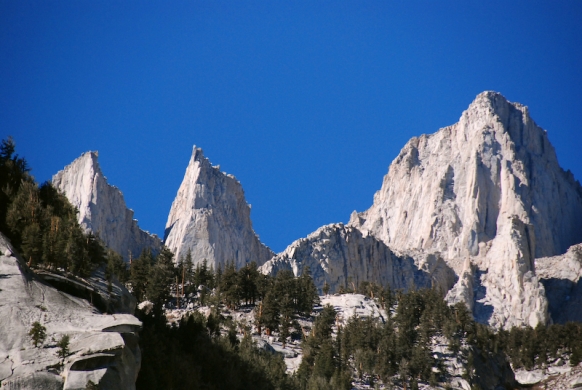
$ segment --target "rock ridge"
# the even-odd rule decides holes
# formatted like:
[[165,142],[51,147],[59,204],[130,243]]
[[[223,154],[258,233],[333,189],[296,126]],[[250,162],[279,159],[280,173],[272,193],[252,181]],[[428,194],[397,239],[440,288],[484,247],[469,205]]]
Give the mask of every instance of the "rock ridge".
[[298,277],[308,266],[316,286],[321,293],[325,283],[330,287],[330,292],[337,292],[340,288],[355,289],[361,281],[373,282],[384,286],[389,285],[394,289],[407,290],[411,288],[440,288],[444,291],[450,289],[456,280],[454,273],[441,258],[432,254],[415,255],[394,253],[389,247],[372,236],[363,234],[356,228],[337,223],[323,226],[306,237],[295,241],[282,252],[274,257],[260,268],[262,273],[274,275],[282,269],[290,270]]

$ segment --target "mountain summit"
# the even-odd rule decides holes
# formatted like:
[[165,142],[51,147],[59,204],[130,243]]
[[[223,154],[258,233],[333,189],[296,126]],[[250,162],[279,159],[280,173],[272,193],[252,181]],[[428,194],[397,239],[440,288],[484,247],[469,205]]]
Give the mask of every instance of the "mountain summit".
[[85,153],[52,177],[52,182],[55,187],[64,193],[71,203],[79,210],[78,219],[81,226],[88,232],[92,232],[100,238],[107,246],[122,255],[127,262],[132,257],[138,257],[143,249],[148,248],[155,252],[159,251],[161,244],[160,238],[140,229],[135,219],[133,210],[127,208],[123,195],[119,189],[109,184],[102,172],[98,162],[98,153],[89,151]]
[[222,173],[218,166],[212,166],[201,149],[194,146],[184,178],[171,208],[166,226],[164,244],[174,252],[177,259],[191,251],[194,264],[207,260],[208,264],[216,269],[220,264],[223,268],[227,263],[232,262],[239,268],[253,261],[260,265],[270,259],[274,254],[270,249],[260,242],[252,227],[250,216],[250,207],[246,202],[241,184],[233,175]]
[[[535,325],[549,321],[548,304],[544,288],[535,271],[535,259],[565,253],[571,245],[582,242],[582,190],[571,174],[561,169],[545,131],[536,125],[525,106],[507,101],[501,94],[489,91],[479,94],[462,115],[458,123],[441,129],[433,134],[412,138],[392,163],[380,189],[375,195],[373,205],[365,212],[352,214],[348,227],[353,241],[357,236],[361,242],[370,236],[380,241],[394,253],[391,258],[400,262],[407,257],[414,258],[414,267],[432,275],[432,286],[446,287],[449,302],[465,301],[477,320],[498,327],[508,328],[514,325]],[[299,272],[301,264],[309,264],[321,272],[316,281],[334,286],[340,281],[359,279],[360,273],[346,274],[338,278],[336,269],[348,269],[344,265],[355,261],[341,256],[321,256],[322,253],[333,253],[332,242],[313,233],[307,239],[314,250],[300,251],[295,249],[304,239],[297,241],[277,258],[263,266],[263,271],[286,268]],[[367,262],[385,262],[385,255],[377,258],[366,258]],[[380,269],[379,264],[368,264],[367,268]],[[400,280],[413,280],[402,272]],[[449,269],[454,273],[452,284]]]
[[535,240],[531,249],[535,257],[551,256],[563,253],[572,245],[582,241],[582,189],[572,176],[561,169],[546,132],[533,122],[526,107],[518,103],[510,103],[501,94],[494,92],[482,92],[462,115],[457,124],[444,128],[433,134],[411,139],[391,165],[380,190],[376,193],[372,207],[365,212],[353,216],[351,224],[375,236],[395,249],[439,250],[448,259],[485,255],[499,234],[514,215],[525,224],[532,225]]

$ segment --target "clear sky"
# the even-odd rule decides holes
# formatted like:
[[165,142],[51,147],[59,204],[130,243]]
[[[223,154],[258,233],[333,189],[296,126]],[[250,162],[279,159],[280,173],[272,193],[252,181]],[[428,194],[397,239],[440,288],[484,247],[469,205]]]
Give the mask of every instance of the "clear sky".
[[498,90],[510,100],[528,105],[533,119],[548,132],[562,166],[582,179],[582,1],[295,1],[65,1],[28,1],[0,0],[0,137],[13,136],[19,153],[27,159],[37,180],[43,182],[87,150],[98,150],[100,164],[110,183],[120,188],[141,227],[162,236],[170,207],[181,182],[194,144],[204,149],[206,157],[241,181],[252,210],[253,225],[263,241],[277,252],[326,223],[347,222],[352,211],[368,209],[389,165],[409,138],[455,123],[477,94],[485,90]]

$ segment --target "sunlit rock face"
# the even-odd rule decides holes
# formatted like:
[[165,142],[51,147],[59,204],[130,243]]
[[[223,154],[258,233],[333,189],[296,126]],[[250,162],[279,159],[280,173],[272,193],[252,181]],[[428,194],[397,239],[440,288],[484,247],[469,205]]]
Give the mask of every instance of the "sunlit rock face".
[[340,224],[325,225],[305,238],[297,240],[276,256],[261,267],[261,271],[266,274],[276,275],[282,269],[289,269],[297,276],[301,275],[308,266],[317,288],[321,291],[326,283],[330,288],[330,292],[336,292],[342,287],[355,290],[361,281],[373,282],[384,286],[389,285],[394,289],[400,289],[440,287],[447,291],[455,281],[454,273],[439,257],[432,254],[425,256],[414,256],[394,253],[382,242],[371,236],[364,236],[358,229]]
[[[141,364],[141,354],[138,344],[138,332],[143,324],[130,314],[103,315],[86,300],[66,294],[46,284],[35,275],[16,254],[6,238],[0,233],[0,380],[3,389],[86,389],[90,380],[100,388],[133,390]],[[46,328],[46,340],[35,347],[32,342],[29,332],[36,321]],[[66,334],[70,339],[70,354],[62,359],[57,354],[57,343]]]
[[239,268],[253,261],[260,265],[270,259],[274,254],[270,249],[260,242],[252,227],[250,216],[250,208],[245,199],[244,192],[241,185],[234,176],[220,171],[219,167],[213,167],[208,159],[204,157],[202,149],[194,147],[184,178],[171,208],[166,226],[164,244],[174,252],[177,260],[191,251],[194,264],[207,260],[208,264],[216,269],[219,265],[223,267],[231,261]]
[[52,177],[52,183],[56,188],[64,193],[69,200],[79,211],[78,218],[79,222],[86,232],[92,232],[100,238],[107,246],[120,254],[127,260],[137,257],[145,249],[151,249],[154,253],[159,251],[161,247],[161,241],[158,237],[140,229],[135,219],[133,210],[127,208],[121,191],[108,183],[99,166],[97,152],[86,152]]
[[433,134],[411,139],[391,165],[380,190],[375,194],[373,207],[355,217],[352,223],[363,231],[368,231],[395,249],[409,249],[438,250],[448,258],[482,255],[484,250],[481,246],[498,237],[503,225],[510,223],[508,217],[514,215],[526,224],[533,226],[535,238],[535,257],[551,256],[563,253],[572,245],[582,241],[582,190],[571,174],[561,169],[545,131],[536,125],[529,115],[527,107],[509,102],[499,93],[485,92],[480,94],[463,114],[457,124],[444,128]]
[[[353,213],[347,226],[332,225],[321,228],[306,238],[297,241],[263,267],[263,273],[287,267],[297,273],[308,263],[319,286],[324,281],[335,287],[346,283],[348,279],[386,282],[398,288],[405,288],[414,279],[416,286],[436,285],[448,291],[447,298],[450,303],[465,302],[479,321],[498,327],[544,323],[548,321],[548,304],[543,286],[536,274],[534,259],[564,253],[571,245],[582,242],[582,190],[571,174],[561,169],[545,131],[533,122],[526,107],[518,103],[510,103],[496,91],[480,93],[455,125],[443,128],[433,134],[411,139],[392,163],[370,209],[361,213]],[[424,284],[410,276],[420,271],[431,275]],[[372,238],[383,243],[385,247],[369,244]],[[438,266],[434,259],[443,261],[446,267]],[[413,262],[402,263],[407,255]]]
[[509,102],[499,93],[485,92],[478,95],[456,124],[442,129],[433,134],[411,139],[391,165],[380,190],[375,194],[373,206],[365,212],[351,215],[350,225],[381,240],[396,251],[414,249],[429,252],[438,252],[461,278],[449,295],[450,301],[472,299],[469,303],[478,319],[499,327],[525,324],[534,325],[548,320],[544,289],[535,273],[535,258],[564,253],[571,245],[582,241],[582,190],[571,174],[561,169],[545,131],[535,124],[524,105]]

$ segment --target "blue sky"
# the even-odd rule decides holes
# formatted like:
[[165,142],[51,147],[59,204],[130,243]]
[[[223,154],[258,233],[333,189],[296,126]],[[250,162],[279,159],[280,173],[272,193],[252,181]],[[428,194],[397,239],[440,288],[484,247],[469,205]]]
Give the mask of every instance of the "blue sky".
[[261,239],[276,251],[325,224],[349,220],[350,211],[368,209],[388,167],[409,138],[455,123],[477,94],[492,89],[528,106],[533,119],[548,132],[562,166],[582,179],[582,1],[442,1],[191,1],[179,2],[11,1],[0,0],[0,137],[14,136],[19,153],[27,158],[38,181],[44,181],[87,150],[98,150],[101,167],[110,183],[119,187],[142,228],[162,235],[172,201],[181,182],[194,144],[203,148],[207,158],[240,180],[252,209],[253,224]]

